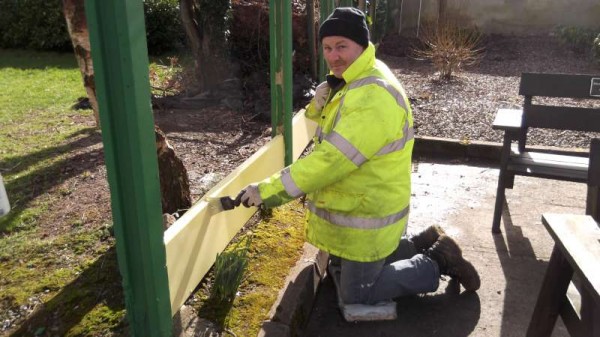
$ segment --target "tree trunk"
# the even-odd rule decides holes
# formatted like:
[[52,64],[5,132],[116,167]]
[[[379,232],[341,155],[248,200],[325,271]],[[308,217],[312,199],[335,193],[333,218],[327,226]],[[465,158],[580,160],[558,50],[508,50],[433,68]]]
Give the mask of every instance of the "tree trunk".
[[160,177],[160,183],[162,210],[162,214],[172,214],[178,212],[181,216],[192,204],[188,174],[181,160],[177,157],[173,148],[168,142],[164,133],[155,125],[156,146]]
[[[195,19],[195,9],[194,0],[180,0],[180,13],[183,26],[189,43],[190,43],[192,54],[194,58],[194,74],[196,79],[201,73],[200,61],[201,53],[201,48],[202,38],[197,21]],[[191,91],[204,91],[200,80],[197,84],[201,86],[196,90]]]
[[443,22],[446,18],[447,20],[447,0],[439,0],[438,16],[438,20]]
[[364,12],[366,11],[366,0],[359,0],[358,3],[358,9],[359,9]]
[[[215,17],[225,16],[225,13],[212,13],[216,10],[207,4],[211,1],[187,0],[180,0],[180,13],[185,32],[190,43],[194,59],[194,75],[197,87],[196,90],[191,89],[191,95],[201,92],[208,91],[215,88],[228,77],[228,61],[226,57],[225,42],[225,34],[218,34],[220,29],[226,29],[220,26],[220,19],[215,19]],[[225,1],[223,0],[212,0],[215,1]]]
[[377,5],[377,1],[375,0],[371,0],[369,4],[369,13],[371,17],[371,23],[369,26],[370,31],[373,32],[373,27],[376,26],[376,20],[378,20],[376,13]]
[[[189,182],[186,170],[182,162],[176,155],[173,149],[168,143],[164,133],[155,125],[156,149],[158,158],[162,207],[163,213],[171,214],[179,211],[188,209],[192,204]],[[78,63],[83,76],[84,85],[93,108],[97,126],[100,126],[95,88],[93,65],[90,50],[89,34],[84,9],[84,0],[63,0],[63,7],[64,13]]]
[[84,7],[84,0],[63,0],[63,13],[66,20],[68,30],[73,46],[75,54],[83,79],[84,86],[90,103],[92,107],[96,126],[100,127],[99,112],[95,86],[94,75],[89,38],[89,34],[87,24]]

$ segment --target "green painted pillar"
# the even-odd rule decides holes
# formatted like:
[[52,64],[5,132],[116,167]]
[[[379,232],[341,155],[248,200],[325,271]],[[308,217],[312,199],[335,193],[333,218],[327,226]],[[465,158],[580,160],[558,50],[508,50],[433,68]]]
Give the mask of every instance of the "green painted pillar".
[[292,91],[293,87],[292,80],[292,15],[291,4],[289,1],[277,0],[273,0],[269,2],[270,51],[271,110],[272,118],[272,136],[283,133],[285,146],[285,166],[289,165],[293,162],[292,133]]
[[125,296],[127,313],[132,335],[141,337],[158,336],[172,336],[172,326],[162,222],[159,179],[148,73],[148,60],[142,0],[86,0],[85,4],[95,73],[95,81],[99,106],[106,165],[111,194],[111,201],[119,265]]
[[353,5],[353,0],[340,0],[340,7],[352,7]]

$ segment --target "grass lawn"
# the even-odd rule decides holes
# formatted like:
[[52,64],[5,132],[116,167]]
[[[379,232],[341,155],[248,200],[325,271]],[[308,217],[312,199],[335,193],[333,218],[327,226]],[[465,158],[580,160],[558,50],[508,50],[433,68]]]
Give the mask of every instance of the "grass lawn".
[[[49,222],[45,217],[49,210],[61,207],[60,197],[70,192],[59,187],[68,178],[63,169],[73,156],[73,151],[80,141],[95,132],[91,110],[72,110],[71,106],[85,94],[76,60],[72,54],[45,53],[14,50],[1,50],[0,65],[0,156],[0,169],[5,181],[12,209],[8,215],[0,219],[0,273],[3,277],[0,283],[0,319],[3,331],[11,328],[14,336],[27,335],[86,335],[86,322],[95,321],[94,331],[109,331],[118,325],[124,315],[122,300],[115,296],[108,296],[112,302],[99,303],[95,295],[102,286],[97,285],[102,275],[110,285],[121,283],[117,273],[99,274],[99,267],[117,269],[111,254],[112,240],[97,230],[97,224],[90,226],[72,227],[68,230],[47,231],[44,225]],[[98,325],[97,316],[103,317],[103,322]],[[65,228],[54,221],[56,229]],[[78,307],[83,315],[76,314]]]
[[[105,174],[100,131],[95,128],[92,110],[72,110],[71,106],[86,95],[74,55],[0,49],[0,172],[4,178],[12,209],[0,222],[0,336],[128,336],[124,299],[114,246],[109,194]],[[201,316],[225,325],[238,336],[256,336],[261,323],[265,319],[289,269],[300,255],[303,241],[302,221],[303,210],[296,202],[275,211],[273,215],[249,227],[253,237],[247,274],[229,311],[224,313],[210,304],[210,274],[189,301]],[[151,64],[151,78],[155,76],[159,87],[165,84],[164,72],[173,72],[167,62],[157,61]]]

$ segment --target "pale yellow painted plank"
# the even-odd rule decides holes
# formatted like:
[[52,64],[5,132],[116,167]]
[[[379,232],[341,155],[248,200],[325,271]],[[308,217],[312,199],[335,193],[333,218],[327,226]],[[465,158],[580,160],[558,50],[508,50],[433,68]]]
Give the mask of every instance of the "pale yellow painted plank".
[[[215,197],[229,195],[233,197],[244,187],[249,183],[259,181],[282,169],[284,165],[284,147],[282,135],[275,137],[213,188],[198,202],[166,231],[164,237],[172,314],[174,315],[208,271],[214,262],[217,254],[221,252],[240,229],[257,209],[241,207],[215,214],[204,199],[208,197]],[[293,119],[294,157],[298,158],[314,134],[316,127],[315,123],[305,118],[302,110]]]
[[300,156],[306,148],[309,142],[315,134],[316,129],[317,125],[315,122],[304,117],[304,111],[302,111],[294,118],[293,123],[293,157],[296,159],[300,157]]

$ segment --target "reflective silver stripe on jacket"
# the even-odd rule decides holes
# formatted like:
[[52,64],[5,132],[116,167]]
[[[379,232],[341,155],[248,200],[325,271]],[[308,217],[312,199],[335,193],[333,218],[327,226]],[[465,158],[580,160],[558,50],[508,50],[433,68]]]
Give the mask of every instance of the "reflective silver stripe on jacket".
[[373,76],[369,76],[371,77],[366,77],[351,83],[348,90],[350,90],[367,85],[375,84],[387,90],[395,99],[397,104],[403,108],[408,113],[408,108],[406,104],[400,91],[386,81],[380,78]]
[[317,208],[312,202],[308,202],[308,207],[310,211],[319,217],[333,224],[341,226],[359,229],[379,229],[395,223],[407,216],[409,212],[409,206],[408,206],[399,212],[382,218],[363,218],[344,215],[333,213],[321,208]]
[[325,139],[325,140],[329,142],[334,146],[341,152],[351,161],[357,166],[361,166],[367,159],[356,147],[342,136],[333,130]]
[[382,155],[390,153],[404,149],[406,143],[414,138],[414,130],[412,127],[408,127],[408,121],[403,128],[403,137],[385,146],[378,151],[376,155]]
[[[341,99],[336,112],[336,117],[333,124],[333,128],[334,127],[336,126],[341,117],[340,112],[344,102],[345,96],[345,94]],[[322,141],[323,139],[323,135],[322,128],[319,126],[318,126],[315,133],[319,141]]]
[[[348,90],[355,89],[366,85],[375,84],[387,90],[395,99],[397,104],[404,109],[408,119],[408,109],[402,96],[401,92],[384,80],[375,76],[371,76],[355,81],[350,84]],[[353,162],[358,166],[364,163],[366,159],[354,146],[339,134],[333,132],[325,138],[335,146]],[[403,127],[403,137],[391,143],[386,145],[378,151],[376,155],[382,155],[402,150],[408,141],[414,139],[414,129],[409,123],[407,118]],[[344,102],[345,94],[341,100],[336,113],[336,117],[333,125],[334,129],[341,118],[340,112]],[[320,142],[323,140],[323,133],[322,129],[319,125],[316,131],[316,135]]]
[[322,134],[323,134],[321,126],[319,126],[321,125],[317,126],[315,133],[315,135],[319,141],[322,141]]
[[281,172],[281,180],[285,190],[288,194],[289,195],[294,198],[297,198],[304,195],[305,193],[296,185],[291,176],[290,169],[291,168],[287,167]]

